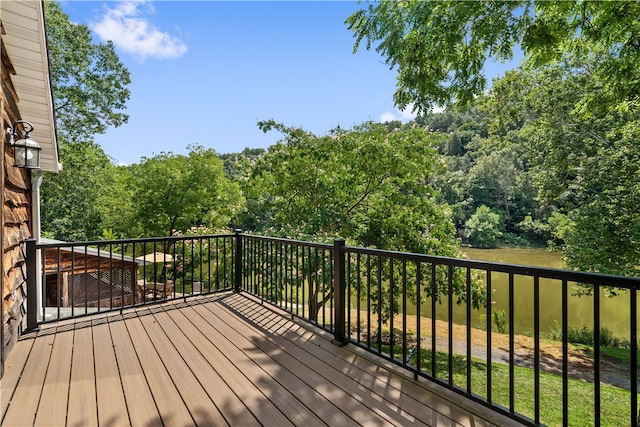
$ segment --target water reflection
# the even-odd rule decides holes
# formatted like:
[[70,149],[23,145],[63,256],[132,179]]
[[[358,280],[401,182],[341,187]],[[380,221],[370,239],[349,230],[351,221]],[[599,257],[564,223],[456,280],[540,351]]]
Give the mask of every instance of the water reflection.
[[[471,259],[514,264],[555,268],[564,268],[564,263],[560,253],[548,251],[544,249],[510,248],[484,250],[466,248],[465,253]],[[607,329],[616,337],[629,339],[630,310],[628,292],[615,297],[607,297],[604,290],[601,293],[601,326]],[[543,334],[559,328],[562,322],[562,305],[561,280],[540,279],[540,329]],[[533,292],[533,277],[514,276],[514,328],[516,334],[531,334],[534,327]],[[593,296],[570,296],[568,301],[569,327],[581,328],[585,325],[588,329],[593,329]],[[492,273],[491,284],[493,291],[492,311],[503,310],[508,323],[508,294],[509,282],[508,275],[503,273]],[[486,324],[486,309],[472,311],[472,327],[481,327]],[[466,323],[465,307],[454,305],[453,322],[461,324]],[[436,319],[447,320],[448,316],[446,304],[436,306]],[[431,317],[430,304],[421,305],[422,316]],[[415,307],[408,307],[407,314],[415,314]],[[574,293],[575,284],[569,283],[570,294]]]

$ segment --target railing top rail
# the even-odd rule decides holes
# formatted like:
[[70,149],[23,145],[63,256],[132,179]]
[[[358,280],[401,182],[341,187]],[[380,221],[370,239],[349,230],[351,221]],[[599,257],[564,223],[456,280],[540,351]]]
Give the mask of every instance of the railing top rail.
[[[343,250],[348,253],[352,253],[387,257],[409,261],[433,263],[458,267],[537,277],[606,286],[610,286],[640,290],[640,277],[629,277],[606,274],[541,267],[464,259],[414,253],[368,248],[345,246]],[[175,242],[196,239],[231,238],[238,236],[257,240],[268,241],[325,249],[333,249],[332,244],[263,236],[243,233],[206,235],[157,237],[133,239],[103,240],[76,242],[63,242],[41,243],[36,244],[36,249],[84,247],[91,246],[103,247],[109,245],[169,242]]]
[[607,274],[531,266],[465,259],[386,250],[345,246],[344,251],[348,253],[353,253],[387,257],[417,262],[423,262],[482,270],[490,270],[494,272],[509,273],[517,275],[533,276],[542,278],[562,280],[598,285],[640,289],[640,278],[611,275]]
[[283,243],[293,244],[301,246],[313,247],[325,249],[329,249],[333,248],[333,244],[313,242],[283,238],[271,237],[250,234],[246,234],[242,233],[241,236],[257,240],[270,241],[278,242]]
[[162,237],[143,238],[131,239],[105,240],[86,241],[76,242],[62,242],[40,243],[36,244],[36,249],[59,248],[65,248],[81,246],[99,246],[114,245],[136,243],[170,242],[174,242],[186,240],[218,238],[232,238],[236,236],[233,234],[213,234],[211,235],[186,235]]

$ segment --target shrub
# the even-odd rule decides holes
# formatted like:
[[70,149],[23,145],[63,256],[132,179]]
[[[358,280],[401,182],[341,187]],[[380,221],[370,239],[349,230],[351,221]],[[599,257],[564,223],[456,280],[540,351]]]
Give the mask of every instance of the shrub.
[[492,212],[489,207],[482,205],[476,211],[465,223],[465,236],[469,244],[475,247],[484,248],[493,248],[497,246],[498,239],[503,235],[500,229],[501,223],[499,215]]

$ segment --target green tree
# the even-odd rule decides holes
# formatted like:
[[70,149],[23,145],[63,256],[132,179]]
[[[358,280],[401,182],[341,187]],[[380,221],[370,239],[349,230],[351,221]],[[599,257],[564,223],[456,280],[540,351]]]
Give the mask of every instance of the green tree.
[[134,195],[133,187],[134,189],[131,167],[125,166],[117,166],[112,163],[110,167],[105,169],[100,175],[97,183],[100,187],[100,197],[97,197],[94,203],[97,210],[100,215],[101,221],[100,226],[102,230],[102,237],[111,239],[128,239],[140,237],[142,233],[141,227],[136,217]]
[[390,131],[382,124],[366,123],[351,130],[335,130],[328,135],[319,137],[305,131],[269,121],[259,123],[265,131],[277,128],[286,139],[273,146],[257,163],[252,177],[255,189],[267,195],[275,213],[274,219],[277,224],[285,226],[296,224],[304,235],[341,235],[363,245],[428,253],[457,254],[457,247],[448,209],[434,202],[435,191],[428,182],[442,166],[435,147],[443,135],[430,135],[421,127]]
[[224,170],[227,177],[233,181],[239,181],[246,177],[248,171],[256,160],[266,152],[266,150],[262,148],[250,148],[246,147],[241,153],[227,153],[218,155],[224,163]]
[[500,216],[492,212],[488,206],[481,205],[466,223],[466,236],[469,243],[473,246],[481,248],[493,248],[497,246],[498,239],[503,235],[500,229],[501,223]]
[[518,189],[517,184],[521,171],[516,162],[507,150],[493,152],[478,158],[469,171],[467,178],[467,192],[473,199],[476,205],[486,205],[500,210],[504,217],[506,229],[511,231],[514,221],[513,212]]
[[[504,94],[494,90],[489,96],[495,99],[495,110],[502,119],[496,126],[503,137],[516,130],[531,145],[533,174],[540,202],[557,206],[576,226],[565,238],[567,263],[571,267],[611,273],[638,275],[640,262],[637,250],[639,217],[636,209],[640,196],[636,183],[639,170],[637,143],[639,137],[638,114],[640,102],[640,37],[640,2],[555,2],[537,1],[505,2],[410,1],[378,2],[351,15],[346,22],[356,37],[355,50],[365,41],[367,48],[375,47],[389,65],[398,71],[395,103],[400,109],[412,105],[419,110],[427,111],[434,106],[456,103],[461,107],[470,104],[487,89],[482,67],[488,59],[509,60],[515,45],[524,51],[527,74],[512,79]],[[506,91],[517,96],[506,97]]]
[[[356,37],[355,52],[364,41],[367,49],[374,47],[384,58],[387,64],[398,71],[397,84],[394,100],[399,109],[412,104],[418,109],[426,112],[435,105],[445,105],[455,101],[465,105],[471,103],[476,95],[481,95],[486,88],[486,79],[483,74],[484,63],[490,58],[498,62],[513,59],[514,46],[518,45],[524,52],[528,65],[535,68],[558,61],[567,56],[581,61],[594,56],[598,58],[593,70],[603,84],[608,104],[623,104],[637,109],[640,86],[640,71],[637,66],[640,61],[640,20],[640,2],[606,2],[584,1],[580,2],[514,1],[472,2],[408,0],[378,2],[356,12],[345,21]],[[589,97],[594,104],[598,97]]]
[[176,231],[185,231],[194,226],[202,225],[213,228],[227,226],[230,220],[245,204],[238,184],[230,181],[224,174],[223,163],[213,150],[194,145],[188,147],[190,153],[186,156],[169,153],[162,153],[151,158],[143,158],[140,164],[132,165],[132,178],[135,204],[134,212],[143,236],[169,236]]
[[[127,116],[122,111],[130,93],[126,87],[130,82],[129,73],[117,56],[111,43],[103,44],[95,43],[87,26],[71,23],[56,1],[46,1],[45,8],[50,69],[53,91],[60,160],[64,167],[59,174],[45,174],[41,188],[42,206],[42,227],[44,234],[63,240],[85,240],[99,238],[103,233],[103,229],[114,229],[127,210],[128,196],[125,182],[116,178],[117,171],[111,160],[93,140],[95,134],[104,133],[108,126],[118,126],[126,122]],[[119,203],[123,204],[119,212],[113,208]],[[118,235],[124,230],[120,227]]]
[[130,75],[116,54],[112,42],[101,44],[93,41],[89,28],[85,25],[72,23],[56,1],[46,1],[45,11],[52,83],[58,134],[64,137],[65,141],[88,141],[96,134],[104,133],[109,126],[117,127],[127,122],[128,116],[122,112],[131,94],[127,86],[130,82]]
[[[270,147],[267,153],[257,161],[251,179],[252,189],[271,208],[274,230],[287,237],[301,239],[326,240],[339,236],[351,243],[363,246],[449,256],[459,256],[459,243],[456,238],[449,207],[436,201],[436,192],[429,183],[442,166],[436,147],[446,135],[439,133],[430,134],[420,126],[390,130],[383,124],[365,123],[350,130],[335,129],[325,136],[317,136],[298,128],[290,128],[272,121],[258,123],[263,130],[279,130],[285,139]],[[308,293],[310,314],[317,314],[331,292],[326,280],[312,279]],[[321,278],[327,271],[322,262],[318,264],[312,259],[304,268],[320,269],[304,277]]]
[[[640,215],[634,207],[640,203],[640,189],[637,178],[640,173],[640,159],[637,147],[640,131],[637,113],[621,104],[608,103],[608,87],[593,70],[598,57],[585,62],[567,61],[538,70],[510,72],[504,80],[497,81],[489,94],[487,106],[491,109],[495,128],[504,129],[512,125],[508,110],[518,110],[522,126],[518,132],[531,148],[533,184],[537,187],[539,201],[570,219],[562,227],[563,244],[567,265],[576,269],[637,276],[640,257],[637,250],[637,243],[640,239]],[[589,101],[595,96],[601,96],[603,104],[595,106]],[[514,106],[506,111],[500,107],[511,102]]]
[[56,174],[46,174],[41,190],[41,220],[43,233],[50,237],[66,241],[79,241],[92,240],[99,237],[102,233],[102,213],[98,203],[114,189],[103,183],[103,178],[113,166],[110,159],[98,145],[93,143],[69,142],[61,138],[60,149],[60,155],[65,161],[63,170]]

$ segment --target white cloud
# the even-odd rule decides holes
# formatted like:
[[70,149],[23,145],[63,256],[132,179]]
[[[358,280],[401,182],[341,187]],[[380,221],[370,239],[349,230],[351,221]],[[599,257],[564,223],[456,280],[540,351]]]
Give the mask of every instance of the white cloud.
[[[414,120],[417,116],[417,112],[413,112],[414,105],[411,102],[404,110],[400,110],[396,109],[392,112],[387,111],[381,115],[380,120],[381,124],[385,122],[390,121],[398,120],[405,123],[409,121]],[[431,109],[431,113],[441,113],[445,111],[445,107],[436,106]]]
[[380,120],[381,123],[388,122],[396,120],[395,116],[393,113],[389,112],[386,112],[381,115]]
[[152,3],[144,1],[120,1],[112,8],[107,9],[99,22],[92,24],[92,30],[103,40],[112,40],[115,46],[124,51],[144,59],[148,57],[161,59],[181,57],[187,50],[187,46],[179,39],[159,30],[144,16],[154,13]]
[[411,103],[406,106],[404,110],[400,110],[401,120],[404,121],[409,121],[414,119],[417,117],[417,113],[413,111],[414,107],[414,103]]
[[416,118],[417,114],[412,112],[413,104],[409,104],[404,110],[399,110],[397,109],[393,112],[388,111],[382,114],[380,118],[381,123],[392,121],[399,120],[403,122],[407,122]]

